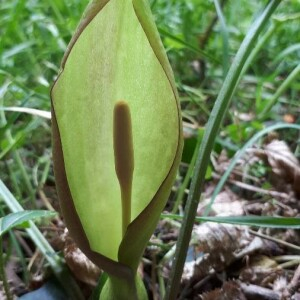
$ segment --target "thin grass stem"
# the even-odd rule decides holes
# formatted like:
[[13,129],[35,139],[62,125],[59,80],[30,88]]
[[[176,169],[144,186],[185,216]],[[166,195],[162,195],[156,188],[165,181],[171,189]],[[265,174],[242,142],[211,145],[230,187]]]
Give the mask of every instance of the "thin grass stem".
[[5,270],[3,254],[3,245],[2,240],[3,242],[2,235],[0,238],[0,280],[2,281],[4,289],[7,299],[8,300],[13,300],[10,290]]
[[282,83],[279,87],[276,92],[268,102],[266,106],[264,108],[262,112],[258,115],[258,119],[262,119],[272,108],[277,102],[280,96],[288,89],[291,84],[298,76],[300,72],[300,64],[298,64],[289,75]]
[[172,211],[173,215],[174,214],[178,211],[179,206],[182,202],[186,189],[187,188],[191,178],[192,177],[196,161],[200,145],[200,139],[198,138],[197,144],[194,151],[192,159],[190,163],[186,174],[183,182],[180,186]]
[[243,67],[253,48],[260,34],[274,11],[281,2],[281,0],[271,0],[263,12],[251,26],[244,40],[241,45],[231,66],[218,96],[209,119],[196,163],[195,168],[194,175],[192,179],[190,191],[187,202],[183,221],[179,236],[169,282],[165,299],[176,299],[188,247],[193,227],[202,188],[204,183],[206,170],[210,160],[210,154],[223,119],[227,111],[229,104],[238,84]]
[[228,29],[226,23],[225,18],[222,11],[222,8],[218,0],[214,0],[214,3],[218,17],[219,21],[220,21],[222,38],[223,40],[223,52],[222,50],[223,56],[222,62],[223,64],[223,77],[225,78],[227,72],[229,68],[229,36]]

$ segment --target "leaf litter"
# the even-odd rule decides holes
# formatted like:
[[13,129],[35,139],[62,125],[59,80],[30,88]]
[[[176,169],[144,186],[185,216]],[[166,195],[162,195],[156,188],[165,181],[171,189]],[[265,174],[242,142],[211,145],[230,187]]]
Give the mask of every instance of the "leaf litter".
[[[300,245],[300,236],[298,231],[289,229],[259,229],[257,233],[244,226],[239,226],[211,223],[195,224],[188,255],[185,264],[181,291],[178,299],[200,299],[204,300],[221,299],[287,299],[299,299],[300,293],[300,270],[300,260],[299,251],[285,245]],[[246,157],[234,170],[227,184],[214,200],[210,212],[210,216],[240,216],[245,215],[274,216],[288,216],[299,217],[300,163],[284,141],[274,139],[264,144],[261,149],[256,148],[248,151]],[[215,182],[209,182],[206,187],[204,194],[204,200],[199,202],[198,213],[199,217],[205,212],[205,208],[211,201],[210,196],[214,190]],[[265,175],[257,180],[253,180],[250,171],[254,165],[262,162],[265,166]],[[216,163],[218,167],[214,177],[218,180],[230,162],[223,154]],[[253,187],[252,191],[245,189],[243,185],[237,185],[236,182],[245,182]],[[263,185],[269,181],[265,193],[259,193],[258,185]],[[266,193],[269,191],[274,191],[274,193]]]
[[[182,278],[179,299],[200,299],[204,300],[219,299],[299,299],[300,295],[300,253],[300,231],[289,229],[262,228],[254,231],[247,227],[205,222],[195,224]],[[299,217],[299,194],[297,189],[299,185],[299,162],[285,142],[274,138],[262,145],[248,150],[245,156],[237,165],[223,189],[216,197],[210,211],[209,216],[244,216],[248,215],[269,216],[286,216]],[[180,225],[179,220],[161,219],[155,232],[152,237],[144,254],[140,267],[141,272],[149,294],[149,299],[163,299],[163,291],[168,280]],[[101,271],[91,263],[72,241],[59,218],[56,218],[45,232],[55,250],[61,252],[69,268],[87,297],[96,286]],[[223,150],[221,155],[215,159],[213,179],[207,182],[203,194],[203,200],[199,202],[197,216],[202,216],[210,202],[215,186],[231,161]],[[31,245],[27,255],[32,257],[29,268],[32,274],[29,287],[34,290],[44,285],[48,277],[47,270],[42,269],[43,257],[36,254]],[[13,280],[17,284],[12,287],[15,294],[21,295],[27,292],[21,280]],[[265,169],[263,176],[256,176],[251,173],[251,169],[256,167],[261,162]],[[55,193],[52,188],[45,186],[51,190],[47,192],[47,199],[56,207]],[[14,270],[20,269],[19,264],[9,265],[7,271],[20,278],[21,274]],[[166,209],[171,211],[173,198],[177,192],[175,188]],[[20,239],[25,246],[29,241],[21,235]],[[175,186],[180,186],[181,177]],[[266,193],[259,193],[261,188]]]

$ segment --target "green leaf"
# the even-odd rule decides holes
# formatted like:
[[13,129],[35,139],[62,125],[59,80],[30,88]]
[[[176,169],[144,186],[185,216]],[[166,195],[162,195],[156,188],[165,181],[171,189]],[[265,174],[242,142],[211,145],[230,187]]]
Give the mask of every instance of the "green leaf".
[[9,214],[4,217],[0,219],[0,236],[1,236],[8,231],[18,226],[22,226],[28,222],[29,221],[35,220],[39,218],[47,217],[48,218],[53,217],[57,214],[56,212],[39,210],[34,210],[32,211],[22,211],[14,213]]
[[[223,217],[196,217],[196,221],[200,222],[204,221],[208,222],[223,223],[238,225],[254,226],[259,227],[279,228],[294,229],[300,229],[300,218],[288,217],[279,217],[257,216],[233,216]],[[182,216],[176,215],[163,214],[161,215],[163,218],[182,219]]]

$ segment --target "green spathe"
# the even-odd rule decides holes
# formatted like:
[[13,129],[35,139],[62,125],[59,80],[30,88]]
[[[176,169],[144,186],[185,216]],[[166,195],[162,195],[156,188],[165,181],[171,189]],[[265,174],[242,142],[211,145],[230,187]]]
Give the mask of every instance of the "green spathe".
[[[182,151],[182,134],[178,99],[172,73],[150,13],[148,4],[142,0],[92,1],[79,28],[70,45],[63,62],[63,69],[51,92],[55,127],[53,140],[58,140],[62,151],[54,151],[54,156],[56,178],[59,178],[62,166],[75,210],[91,249],[112,261],[119,262],[131,268],[134,274],[142,252],[155,227],[160,214],[165,204],[175,177]],[[114,141],[114,109],[121,100],[125,101],[130,111],[132,131],[132,145],[134,153],[134,168],[132,182],[131,201],[130,222],[126,230],[122,233],[122,216],[121,191],[115,168]],[[57,180],[60,202],[66,201],[61,181]],[[64,215],[72,213],[65,208]],[[70,232],[76,233],[73,227]],[[62,155],[64,159],[55,156]]]

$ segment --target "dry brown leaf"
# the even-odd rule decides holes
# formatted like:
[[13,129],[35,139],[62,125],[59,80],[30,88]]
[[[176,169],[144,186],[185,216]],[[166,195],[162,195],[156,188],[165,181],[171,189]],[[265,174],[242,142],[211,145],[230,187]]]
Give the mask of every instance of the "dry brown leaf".
[[278,177],[285,182],[291,184],[296,194],[300,197],[300,166],[299,162],[287,145],[284,141],[274,140],[267,144],[264,148],[264,152],[266,156],[268,162],[272,169],[272,172]]
[[249,245],[252,238],[248,233],[247,229],[234,226],[206,222],[195,227],[194,232],[193,239],[195,242],[194,248],[196,253],[196,259],[188,262],[186,262],[183,276],[183,280],[188,280],[192,278],[202,278],[205,276],[214,272],[218,272],[222,270],[231,263],[236,260],[241,250],[246,248]]
[[228,281],[223,284],[222,288],[214,290],[210,292],[204,293],[201,297],[202,300],[246,300],[245,296],[241,290],[239,284],[233,281]]
[[65,246],[63,251],[66,262],[70,269],[74,275],[78,280],[87,284],[93,287],[95,287],[99,278],[100,274],[100,269],[88,259],[85,255],[76,245],[71,238],[67,234]]
[[264,147],[265,153],[267,156],[269,164],[272,168],[273,172],[279,175],[288,175],[289,179],[293,179],[295,175],[294,174],[300,172],[300,165],[297,159],[294,155],[290,150],[287,144],[284,141],[274,140],[268,144]]
[[257,284],[261,286],[267,287],[271,284],[277,279],[279,275],[283,273],[283,270],[277,268],[277,262],[268,257],[264,255],[257,255],[251,258],[249,263],[242,270],[239,276],[240,280],[247,283]]
[[[244,210],[243,208],[245,201],[241,199],[234,193],[228,188],[225,187],[225,190],[221,192],[217,195],[211,208],[210,215],[213,216],[240,216],[244,214]],[[198,212],[197,210],[198,215],[202,215],[206,208],[209,204],[211,200],[211,198],[204,199],[206,200],[200,202],[198,208]]]
[[206,222],[194,227],[192,242],[193,240],[193,246],[190,246],[186,262],[184,267],[183,278],[182,276],[183,282],[190,280],[198,281],[209,275],[220,272],[237,260],[240,260],[256,252],[265,253],[270,253],[270,250],[275,251],[276,245],[274,242],[268,241],[250,234],[248,228],[243,226],[235,226],[227,224],[221,224]]
[[296,118],[295,115],[290,114],[286,114],[283,116],[283,120],[284,122],[292,124],[296,122]]

